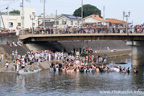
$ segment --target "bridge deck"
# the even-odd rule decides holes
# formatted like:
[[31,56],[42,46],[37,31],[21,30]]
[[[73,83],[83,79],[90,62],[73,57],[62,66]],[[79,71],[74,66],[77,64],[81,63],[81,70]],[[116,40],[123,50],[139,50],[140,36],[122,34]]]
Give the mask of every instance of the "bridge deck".
[[102,40],[100,39],[107,40],[133,40],[131,39],[136,40],[144,40],[144,34],[140,33],[127,34],[125,33],[87,33],[81,34],[83,33],[78,33],[76,34],[38,34],[34,35],[30,34],[26,35],[19,35],[19,39],[22,40],[30,40],[30,42],[32,38],[36,40],[33,41],[40,41],[55,40],[95,40],[99,39]]

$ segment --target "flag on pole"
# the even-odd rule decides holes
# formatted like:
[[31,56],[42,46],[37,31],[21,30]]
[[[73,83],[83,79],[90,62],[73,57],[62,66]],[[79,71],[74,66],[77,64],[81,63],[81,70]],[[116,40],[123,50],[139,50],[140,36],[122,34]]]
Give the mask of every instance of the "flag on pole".
[[6,7],[7,11],[9,8],[10,7]]

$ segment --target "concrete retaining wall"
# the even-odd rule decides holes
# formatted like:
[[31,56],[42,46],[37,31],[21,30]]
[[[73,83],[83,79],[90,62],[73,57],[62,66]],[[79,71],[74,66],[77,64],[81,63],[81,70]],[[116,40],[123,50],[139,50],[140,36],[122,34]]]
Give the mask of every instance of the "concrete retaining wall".
[[8,41],[12,42],[13,40],[16,41],[18,40],[18,37],[14,36],[16,37],[0,37],[0,45],[7,44],[7,40]]

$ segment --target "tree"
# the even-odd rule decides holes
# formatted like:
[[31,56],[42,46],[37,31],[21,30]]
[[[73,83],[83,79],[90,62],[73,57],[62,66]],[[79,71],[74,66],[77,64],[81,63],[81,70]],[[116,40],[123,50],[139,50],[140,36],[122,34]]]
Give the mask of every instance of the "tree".
[[18,10],[14,10],[9,12],[12,14],[20,14],[20,11]]
[[[95,14],[100,15],[98,16],[102,17],[101,14],[101,10],[100,10],[95,6],[88,4],[84,5],[83,6],[83,17],[86,17],[90,15]],[[75,16],[81,17],[81,7],[77,9],[76,9],[73,14]]]

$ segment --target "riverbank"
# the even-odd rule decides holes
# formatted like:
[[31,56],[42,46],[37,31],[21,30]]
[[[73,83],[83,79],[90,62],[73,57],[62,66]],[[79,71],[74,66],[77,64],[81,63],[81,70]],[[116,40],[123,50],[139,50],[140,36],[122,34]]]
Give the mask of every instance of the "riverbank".
[[112,51],[107,51],[101,50],[100,52],[96,53],[93,54],[95,55],[104,56],[105,55],[109,58],[114,58],[124,56],[131,56],[131,49],[123,49],[119,50],[114,50],[116,51],[112,50],[114,51],[110,50]]
[[[58,62],[62,62],[63,61],[58,61],[54,60],[56,61],[51,61],[37,62],[36,62],[31,65],[27,65],[27,69],[30,69],[30,67],[34,70],[38,69],[36,67],[36,65],[38,63],[39,65],[39,69],[41,70],[45,70],[50,68],[51,63],[55,63],[54,64]],[[5,62],[1,63],[0,64],[0,73],[16,73],[15,64],[15,63],[10,62],[12,63],[10,63],[7,71],[6,72]]]

